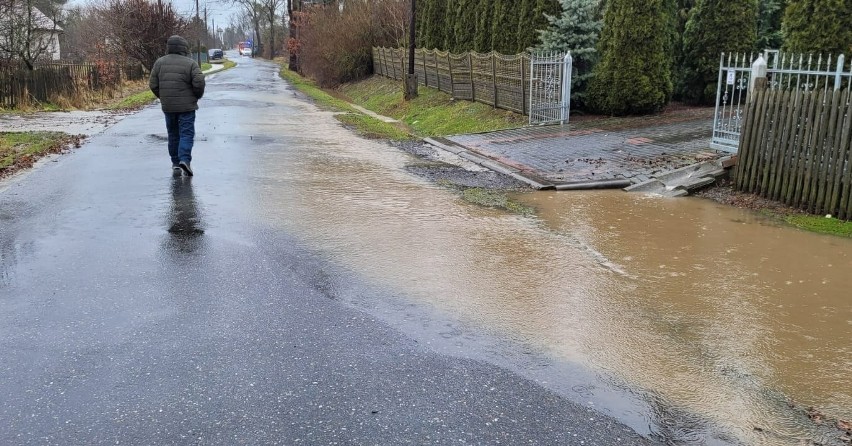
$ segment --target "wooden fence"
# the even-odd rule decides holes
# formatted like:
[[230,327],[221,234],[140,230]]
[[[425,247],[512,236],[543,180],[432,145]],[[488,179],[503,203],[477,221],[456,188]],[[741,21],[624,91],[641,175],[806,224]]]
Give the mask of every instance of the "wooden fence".
[[139,64],[130,64],[124,65],[114,64],[104,65],[57,63],[44,63],[31,70],[18,66],[10,66],[0,67],[0,108],[14,108],[20,105],[35,102],[49,102],[58,96],[73,97],[86,93],[101,91],[107,88],[114,87],[124,80],[141,80],[145,77],[144,68]]
[[[529,107],[528,91],[530,58],[528,54],[512,55],[502,55],[498,53],[481,54],[472,52],[457,54],[446,52],[417,49],[415,53],[415,71],[420,85],[436,88],[449,94],[456,99],[476,101],[500,108],[528,115]],[[393,48],[373,48],[374,73],[393,79],[403,80],[407,72],[408,62],[408,50]]]
[[852,89],[848,88],[836,90],[824,89],[806,91],[800,88],[782,90],[759,88],[747,107],[744,127],[740,142],[739,159],[736,174],[736,188],[791,205],[815,214],[830,214],[844,220],[852,220],[852,149],[850,145],[852,122]]

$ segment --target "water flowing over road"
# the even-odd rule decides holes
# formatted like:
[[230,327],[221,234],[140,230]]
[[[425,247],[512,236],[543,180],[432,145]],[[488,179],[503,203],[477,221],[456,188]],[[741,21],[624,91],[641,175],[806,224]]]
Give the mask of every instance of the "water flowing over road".
[[[381,142],[362,140],[280,82],[273,64],[245,59],[239,67],[213,76],[199,114],[194,178],[170,178],[160,112],[153,107],[126,118],[84,148],[5,186],[0,195],[0,333],[3,357],[13,358],[0,368],[7,408],[0,410],[0,425],[28,438],[106,440],[125,437],[174,439],[185,433],[223,444],[269,438],[239,426],[240,416],[260,418],[268,430],[293,441],[293,432],[321,432],[335,440],[392,442],[461,439],[474,443],[526,438],[544,444],[571,444],[572,434],[597,442],[646,443],[610,421],[597,427],[613,437],[574,427],[571,416],[580,413],[594,425],[611,417],[654,442],[677,444],[843,444],[832,423],[815,424],[804,411],[812,406],[828,420],[852,418],[852,273],[852,242],[776,226],[747,212],[696,199],[663,199],[619,192],[524,192],[512,197],[537,211],[530,217],[467,204],[457,193],[411,173],[417,158]],[[530,429],[493,438],[483,431],[446,428],[449,404],[434,404],[434,418],[394,437],[376,426],[363,432],[340,421],[352,415],[333,412],[383,393],[403,395],[426,389],[401,390],[363,370],[361,360],[378,368],[408,364],[399,374],[438,380],[448,394],[468,395],[463,406],[485,396],[473,392],[507,392],[493,401],[509,402],[528,394],[517,406],[531,408],[512,421]],[[330,399],[331,413],[315,406],[323,391],[300,395],[314,374],[335,376],[358,397]],[[78,400],[93,405],[71,434],[49,418]],[[149,420],[146,428],[117,427],[99,438],[84,434],[96,421],[136,419],[134,409]],[[188,423],[163,424],[157,403]],[[333,335],[339,344],[301,345],[300,337],[321,340]],[[441,368],[417,357],[421,348],[438,356]],[[322,431],[322,423],[352,428],[351,434]],[[374,325],[387,338],[361,335],[360,327]],[[301,423],[291,422],[293,402],[304,406]],[[277,410],[252,413],[253,404],[267,404]],[[564,401],[593,410],[571,413]],[[245,415],[220,397],[246,405]],[[473,422],[503,424],[502,415]],[[493,384],[478,390],[481,376],[490,376]],[[261,397],[254,385],[276,389]],[[296,387],[273,386],[277,378]],[[29,400],[26,389],[46,400]],[[59,390],[75,394],[67,403]],[[409,420],[421,414],[409,407]]]

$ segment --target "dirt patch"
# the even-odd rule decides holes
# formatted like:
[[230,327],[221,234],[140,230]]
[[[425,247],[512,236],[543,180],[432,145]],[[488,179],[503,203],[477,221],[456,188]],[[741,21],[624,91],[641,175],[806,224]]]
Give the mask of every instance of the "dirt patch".
[[86,136],[84,135],[61,135],[49,146],[44,150],[37,153],[27,154],[23,154],[16,156],[13,162],[8,166],[0,168],[0,180],[24,169],[30,168],[40,159],[51,154],[66,153],[74,148],[79,148]]
[[460,158],[456,159],[447,159],[449,154],[421,141],[403,141],[401,142],[391,142],[390,144],[416,157],[417,161],[411,163],[406,167],[409,171],[429,180],[429,181],[442,186],[448,186],[461,190],[469,188],[475,188],[510,191],[521,190],[530,190],[529,186],[512,177],[477,166]]
[[718,181],[716,185],[699,191],[693,194],[693,196],[709,199],[719,203],[743,209],[747,209],[775,216],[782,217],[793,215],[807,215],[803,210],[788,206],[782,203],[764,198],[754,194],[741,192],[734,189],[730,179],[723,179]]

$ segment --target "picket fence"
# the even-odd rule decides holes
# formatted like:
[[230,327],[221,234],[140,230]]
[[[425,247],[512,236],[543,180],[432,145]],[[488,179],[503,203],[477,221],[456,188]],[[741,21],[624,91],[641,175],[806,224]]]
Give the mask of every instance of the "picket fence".
[[100,91],[107,88],[116,86],[124,80],[144,80],[145,72],[141,64],[112,64],[106,65],[59,63],[41,63],[33,71],[17,65],[0,66],[0,108],[12,108],[35,102],[49,102],[57,97],[72,97],[82,94]]
[[852,124],[852,88],[832,89],[827,88],[805,89],[799,88],[777,89],[757,88],[747,106],[741,139],[735,185],[738,190],[754,193],[817,214],[830,214],[844,220],[852,220],[852,149],[850,145]]

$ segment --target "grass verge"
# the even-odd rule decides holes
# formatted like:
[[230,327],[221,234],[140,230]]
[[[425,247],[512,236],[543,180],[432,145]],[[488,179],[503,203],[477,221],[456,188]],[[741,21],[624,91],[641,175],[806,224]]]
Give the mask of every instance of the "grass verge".
[[23,168],[30,167],[38,159],[46,154],[60,152],[67,146],[72,144],[79,147],[82,137],[58,132],[0,132],[0,178]]
[[821,216],[806,215],[803,214],[799,215],[789,215],[781,217],[785,222],[795,227],[814,232],[849,238],[852,238],[852,221],[846,222],[833,218],[828,218]]
[[520,127],[527,123],[527,118],[519,114],[494,108],[485,104],[461,100],[455,100],[449,95],[436,89],[419,86],[418,97],[410,101],[403,101],[401,82],[376,76],[371,78],[342,86],[339,91],[354,103],[377,113],[403,121],[417,135],[423,137],[492,131]]
[[141,108],[157,99],[151,91],[146,89],[146,90],[133,94],[124,98],[118,102],[107,106],[106,109],[113,110],[131,110]]
[[312,81],[282,66],[279,75],[295,88],[314,100],[316,104],[325,109],[343,112],[335,117],[339,121],[355,130],[358,134],[370,138],[380,139],[403,140],[411,138],[410,134],[404,129],[363,114],[351,107],[349,103],[333,96],[318,86]]

